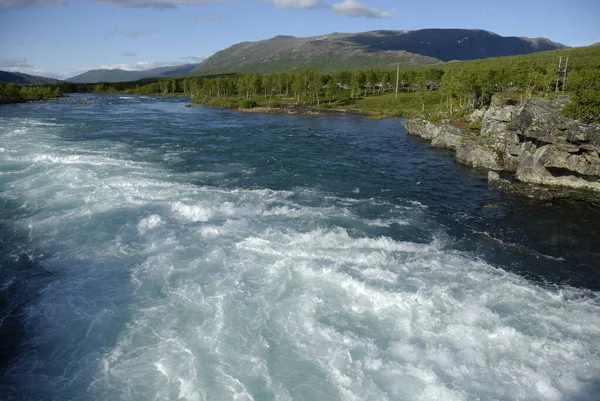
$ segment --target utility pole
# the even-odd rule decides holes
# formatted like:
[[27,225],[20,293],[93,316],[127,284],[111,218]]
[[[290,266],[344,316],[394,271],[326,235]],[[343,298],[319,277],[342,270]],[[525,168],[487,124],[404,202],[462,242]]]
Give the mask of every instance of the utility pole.
[[398,97],[399,80],[399,63],[397,66],[397,77],[396,81],[395,96],[396,100]]

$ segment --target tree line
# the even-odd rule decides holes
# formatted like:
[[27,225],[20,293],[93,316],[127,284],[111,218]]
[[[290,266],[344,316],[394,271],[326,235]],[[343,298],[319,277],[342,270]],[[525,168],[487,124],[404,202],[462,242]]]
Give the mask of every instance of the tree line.
[[0,82],[0,104],[17,103],[38,100],[43,100],[61,97],[63,96],[63,91],[61,85],[24,86],[20,86],[14,83],[10,83]]

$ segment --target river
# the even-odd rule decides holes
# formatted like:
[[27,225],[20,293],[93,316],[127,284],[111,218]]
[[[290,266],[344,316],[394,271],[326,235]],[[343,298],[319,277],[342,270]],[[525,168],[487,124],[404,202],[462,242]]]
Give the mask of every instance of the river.
[[598,400],[600,377],[600,203],[566,200],[550,202],[511,198],[487,188],[486,173],[455,164],[452,152],[433,149],[423,140],[406,135],[399,119],[372,121],[359,116],[297,116],[249,114],[197,105],[185,108],[186,99],[107,95],[75,95],[61,100],[0,106],[0,400]]

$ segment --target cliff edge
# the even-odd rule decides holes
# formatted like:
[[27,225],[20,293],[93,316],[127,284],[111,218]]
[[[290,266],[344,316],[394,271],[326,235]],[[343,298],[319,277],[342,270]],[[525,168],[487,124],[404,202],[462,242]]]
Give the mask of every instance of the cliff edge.
[[[569,98],[560,97],[555,100],[532,98],[519,105],[492,106],[488,108],[474,111],[467,119],[472,123],[468,130],[455,127],[447,121],[438,123],[417,119],[405,120],[405,127],[409,133],[431,141],[432,146],[456,150],[456,160],[465,165],[492,170],[488,176],[490,184],[531,196],[531,192],[518,183],[532,184],[544,187],[565,188],[592,191],[600,197],[600,124],[586,124],[566,117],[560,112]],[[511,172],[516,185],[510,185],[511,180],[501,178],[497,171]]]

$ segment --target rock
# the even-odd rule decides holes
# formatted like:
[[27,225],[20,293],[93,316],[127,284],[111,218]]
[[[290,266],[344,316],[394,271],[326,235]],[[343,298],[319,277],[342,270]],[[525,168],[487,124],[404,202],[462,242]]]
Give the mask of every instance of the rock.
[[457,149],[456,155],[456,159],[459,163],[467,165],[471,167],[482,168],[494,170],[501,170],[513,172],[516,171],[516,167],[518,162],[518,158],[507,154],[483,143],[476,140],[466,140],[468,141],[463,141]]
[[561,131],[561,127],[566,124],[566,118],[561,115],[562,106],[560,103],[538,98],[529,98],[517,112],[517,115],[512,120],[509,125],[509,129],[514,132],[523,137],[547,143],[552,143],[556,135]]
[[562,143],[560,142],[555,144],[556,148],[561,151],[563,152],[572,153],[577,153],[580,151],[580,147],[577,145],[572,144],[568,143]]
[[547,149],[548,145],[542,147],[538,149],[536,146],[530,143],[524,143],[521,148],[521,152],[517,170],[515,177],[520,181],[542,183],[546,180],[552,178],[552,176],[545,167],[539,163],[539,159]]
[[[589,156],[582,156],[572,155],[560,151],[553,145],[546,145],[536,149],[535,145],[525,143],[521,154],[517,171],[515,178],[519,181],[538,184],[596,191],[600,192],[600,182],[598,175],[600,175],[600,158],[597,162],[589,159]],[[597,176],[585,174],[595,172]],[[554,174],[547,169],[552,168]]]
[[495,104],[486,109],[476,110],[467,118],[471,121],[479,122],[481,126],[480,133],[469,133],[452,125],[448,122],[436,123],[420,120],[408,120],[405,124],[409,132],[431,141],[432,145],[456,150],[456,161],[469,166],[515,173],[513,182],[502,178],[497,173],[489,174],[489,182],[501,183],[495,186],[506,188],[511,187],[513,192],[531,194],[544,186],[561,189],[552,192],[561,196],[569,191],[582,189],[600,194],[600,124],[585,124],[580,121],[567,118],[561,112],[567,99],[551,100],[532,98],[520,106],[509,105],[501,107]]
[[433,138],[431,142],[432,146],[454,150],[458,147],[463,139],[467,136],[466,132],[449,124],[446,124],[439,127],[438,135]]
[[539,160],[540,164],[546,168],[554,168],[570,170],[573,173],[577,173],[577,175],[590,176],[600,176],[600,159],[589,153],[584,153],[580,155],[570,153],[562,150],[556,145],[547,145],[545,150],[541,155]]
[[566,190],[561,187],[551,187],[528,183],[524,183],[503,178],[496,172],[490,171],[488,174],[488,186],[501,190],[502,192],[514,195],[546,201],[571,196],[580,196],[580,194]]
[[585,124],[578,121],[569,120],[564,126],[563,136],[565,137],[568,142],[575,144],[589,144],[593,146],[596,151],[600,150],[600,125],[596,124]]
[[484,115],[486,111],[487,110],[483,108],[481,109],[476,109],[467,117],[467,121],[474,122],[482,118],[483,118]]
[[420,119],[410,119],[403,122],[409,134],[415,135],[427,140],[431,140],[440,133],[437,125],[432,122]]
[[510,106],[496,107],[492,106],[487,109],[484,114],[482,119],[487,120],[505,122],[507,123],[511,121],[515,112],[518,110],[518,106]]
[[431,141],[432,146],[455,150],[460,143],[460,141],[468,135],[465,131],[453,126],[449,122],[435,123],[419,119],[415,119],[405,121],[405,125],[409,133]]

